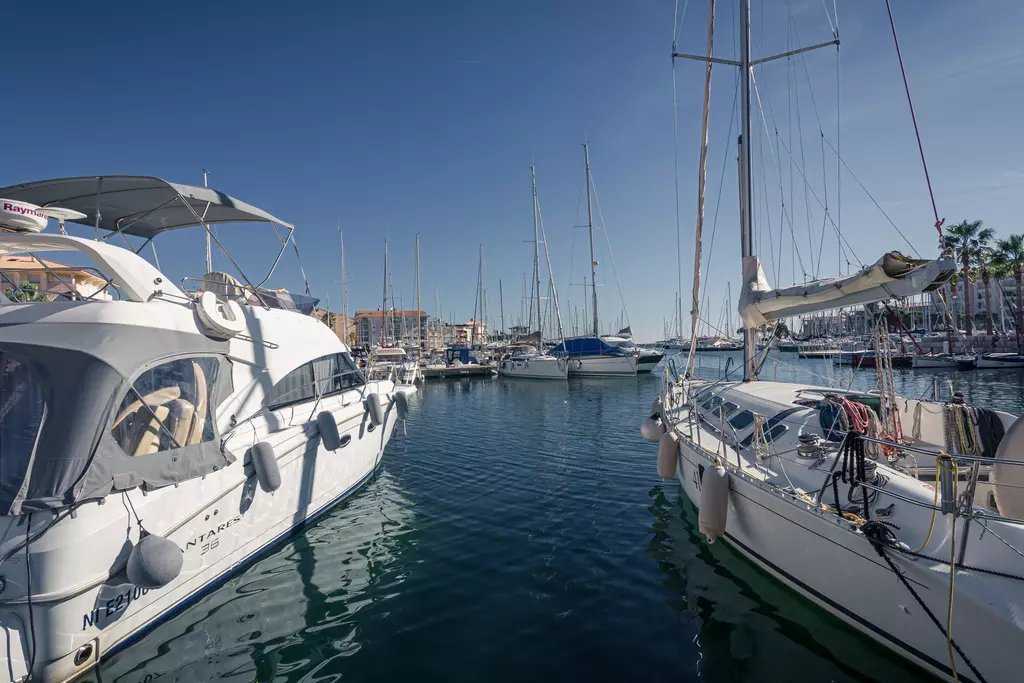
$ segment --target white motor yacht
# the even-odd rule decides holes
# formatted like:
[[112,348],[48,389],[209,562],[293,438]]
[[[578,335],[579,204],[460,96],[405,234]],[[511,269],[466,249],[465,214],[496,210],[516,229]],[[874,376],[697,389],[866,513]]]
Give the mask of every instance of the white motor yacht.
[[[283,294],[262,288],[274,271],[255,284],[243,274],[206,273],[191,292],[119,242],[131,235],[145,244],[169,230],[200,225],[220,248],[210,223],[272,224],[282,243],[274,267],[292,240],[293,227],[262,210],[211,189],[176,184],[150,177],[104,176],[34,182],[0,189],[4,227],[21,231],[0,234],[0,253],[7,255],[61,251],[91,262],[105,282],[104,295],[80,293],[69,281],[55,300],[18,303],[14,291],[0,302],[0,441],[3,453],[0,481],[0,665],[8,680],[59,683],[76,678],[212,588],[360,487],[374,472],[408,402],[389,380],[366,382],[339,337]],[[43,229],[49,208],[64,208],[96,232],[97,240],[30,231]],[[23,224],[26,214],[40,217],[34,227]]]
[[630,350],[636,350],[637,355],[636,372],[641,373],[652,372],[665,356],[664,352],[653,349],[636,346],[632,337],[631,329],[627,327],[614,335],[605,335],[600,338],[606,343],[619,348]]
[[404,348],[400,347],[376,347],[371,352],[366,364],[366,373],[367,379],[388,379],[394,382],[400,390],[408,394],[416,392],[417,383],[422,380],[422,375],[418,361],[409,358]]

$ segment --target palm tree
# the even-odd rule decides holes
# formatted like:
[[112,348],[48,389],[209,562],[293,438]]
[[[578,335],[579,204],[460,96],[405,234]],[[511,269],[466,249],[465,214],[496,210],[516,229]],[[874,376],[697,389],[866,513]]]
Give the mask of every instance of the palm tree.
[[973,309],[970,291],[970,279],[972,267],[979,267],[985,263],[989,244],[994,236],[994,231],[989,228],[982,228],[982,221],[965,221],[947,228],[945,240],[946,247],[953,250],[954,258],[960,262],[964,278],[963,284],[966,320],[966,331],[968,336],[972,335],[973,321]]
[[41,302],[49,301],[50,297],[45,293],[39,291],[37,285],[26,282],[14,287],[9,287],[4,290],[4,295],[10,300],[18,303]]
[[1024,235],[1011,235],[1009,238],[997,241],[993,261],[1010,269],[1013,273],[1016,285],[1016,295],[1013,307],[1013,311],[1015,315],[1015,327],[1019,353],[1021,350],[1022,306],[1022,270],[1024,270]]

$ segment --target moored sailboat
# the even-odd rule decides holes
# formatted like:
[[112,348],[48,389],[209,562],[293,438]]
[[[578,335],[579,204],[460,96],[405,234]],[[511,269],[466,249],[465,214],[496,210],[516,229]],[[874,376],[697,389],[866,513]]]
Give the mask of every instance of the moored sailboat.
[[[890,649],[946,680],[1009,683],[1019,678],[1018,656],[1024,637],[1019,615],[1024,602],[1024,499],[1018,486],[1024,481],[1024,424],[1009,415],[970,406],[959,396],[944,404],[896,396],[888,344],[875,343],[880,375],[878,394],[757,379],[766,356],[756,353],[755,335],[790,315],[905,296],[939,287],[955,272],[951,259],[911,260],[892,252],[854,275],[776,290],[769,287],[753,249],[751,173],[751,82],[753,66],[775,58],[750,59],[750,0],[740,0],[740,199],[743,288],[740,306],[745,341],[742,380],[707,381],[693,376],[692,359],[681,372],[671,367],[641,432],[659,444],[658,469],[663,478],[678,477],[686,497],[699,508],[700,530],[711,541],[722,539],[781,582]],[[705,148],[714,12],[712,1],[707,56],[685,56],[706,62],[705,101]],[[879,319],[875,336],[879,341],[885,327]]]

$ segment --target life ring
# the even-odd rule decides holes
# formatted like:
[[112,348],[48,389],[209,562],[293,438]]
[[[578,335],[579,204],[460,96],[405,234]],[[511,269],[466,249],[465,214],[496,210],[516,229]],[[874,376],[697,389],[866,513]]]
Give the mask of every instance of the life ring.
[[225,339],[230,339],[243,331],[247,325],[241,308],[236,302],[228,300],[219,300],[213,292],[204,291],[197,302],[197,313],[200,321],[210,335]]

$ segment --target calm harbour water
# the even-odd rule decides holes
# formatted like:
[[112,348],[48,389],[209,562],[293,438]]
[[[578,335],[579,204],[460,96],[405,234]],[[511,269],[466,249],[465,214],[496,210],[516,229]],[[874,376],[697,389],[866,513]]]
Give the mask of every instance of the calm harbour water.
[[[661,382],[657,374],[638,378],[549,382],[498,378],[428,383],[412,402],[407,436],[395,436],[380,471],[362,490],[282,547],[103,665],[91,678],[104,682],[195,681],[375,681],[414,678],[418,681],[627,680],[664,681],[920,681],[931,680],[781,586],[720,542],[709,547],[697,535],[696,514],[674,482],[662,482],[655,473],[656,445],[642,441],[638,428]],[[1024,413],[1024,375],[1019,372],[968,373],[896,371],[902,393],[929,396],[936,376],[944,392],[947,378],[979,404]],[[797,361],[794,354],[779,354],[765,368],[766,379],[813,381],[812,372],[848,382],[851,370],[837,371],[824,361]],[[716,378],[726,354],[706,354],[700,358],[700,374]],[[853,387],[873,387],[873,370],[853,371]]]

